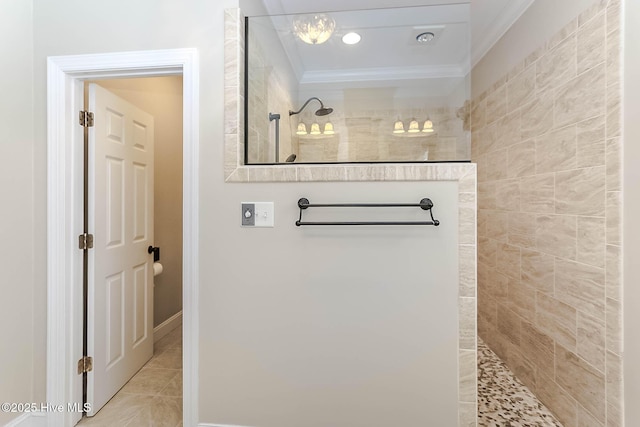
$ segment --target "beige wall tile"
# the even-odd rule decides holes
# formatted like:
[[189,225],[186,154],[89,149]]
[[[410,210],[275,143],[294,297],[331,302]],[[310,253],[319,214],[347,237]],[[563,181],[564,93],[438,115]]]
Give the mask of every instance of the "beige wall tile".
[[514,178],[532,175],[536,173],[535,163],[536,155],[536,147],[533,139],[522,143],[516,144],[508,148],[507,159],[507,178]]
[[561,346],[556,346],[556,380],[558,384],[566,390],[570,392],[572,396],[600,422],[605,422],[605,379],[603,374],[592,367],[573,353],[565,349]]
[[554,414],[565,427],[578,426],[577,421],[577,404],[570,394],[557,385],[552,376],[550,371],[539,371],[537,385],[537,395],[541,400]]
[[569,171],[557,172],[555,178],[555,203],[556,213],[568,215],[583,215],[602,216],[604,212],[605,200],[605,196],[606,174],[605,167],[599,166],[597,167],[580,169]]
[[536,245],[539,251],[549,254],[569,259],[576,259],[576,247],[577,241],[576,237],[577,229],[577,222],[575,217],[558,215],[538,215],[536,219]]
[[535,159],[536,173],[539,174],[574,169],[577,164],[577,132],[575,124],[564,128],[554,130],[536,139],[535,147],[536,151]]
[[553,173],[550,174],[538,175],[522,178],[521,183],[521,203],[520,208],[522,212],[537,213],[555,213],[556,209],[554,195],[555,177]]
[[487,97],[486,104],[486,123],[490,124],[503,117],[507,113],[506,85],[502,85],[501,87],[496,90],[491,92]]
[[521,249],[521,280],[523,284],[544,293],[551,294],[554,292],[555,269],[555,262],[553,256],[530,250]]
[[501,243],[497,243],[496,262],[496,270],[508,277],[519,280],[520,278],[520,248],[512,245]]
[[568,260],[557,258],[555,268],[555,285],[556,297],[560,300],[574,307],[599,319],[604,320],[605,306],[604,269],[594,267]]
[[589,21],[601,12],[605,10],[608,2],[608,0],[596,0],[593,5],[583,12],[578,16],[578,25],[581,27],[588,23]]
[[522,123],[520,111],[516,110],[515,112],[512,112],[500,119],[495,123],[496,129],[496,137],[497,147],[502,148],[506,148],[514,144],[520,143],[522,140]]
[[605,45],[602,41],[605,40],[606,31],[605,13],[600,13],[583,25],[577,32],[577,72],[580,74],[589,69],[590,69],[603,62],[606,58]]
[[568,37],[561,42],[554,48],[545,54],[536,64],[536,69],[537,73],[536,78],[538,92],[554,88],[572,79],[576,76],[576,39],[575,34]]
[[539,292],[536,295],[536,310],[535,327],[553,339],[559,344],[571,349],[576,348],[576,330],[577,314],[575,309],[567,304],[543,293]]
[[621,66],[621,57],[622,53],[621,44],[621,35],[620,28],[618,27],[607,34],[606,60],[607,74],[607,86],[609,87],[620,84]]
[[532,100],[535,95],[536,85],[536,67],[532,65],[509,81],[507,85],[507,109],[510,113],[516,110],[522,105]]
[[622,173],[621,152],[621,139],[617,137],[607,140],[606,145],[606,191],[621,191],[622,189],[621,185],[622,181],[621,177]]
[[500,149],[487,154],[486,161],[486,179],[490,181],[503,179],[507,178],[507,149]]
[[476,274],[477,254],[475,245],[459,245],[459,285],[460,289],[459,294],[460,297],[476,297]]
[[509,180],[505,180],[497,181],[496,186],[496,209],[508,211],[518,211],[520,208],[520,182],[516,179]]
[[535,213],[517,212],[508,212],[508,230],[509,234],[515,234],[530,235],[535,236],[536,232],[536,219],[537,217]]
[[478,182],[478,209],[489,210],[496,210],[496,182]]
[[607,237],[606,235],[607,244],[621,246],[621,228],[622,224],[621,219],[621,192],[607,192],[606,197],[606,215]]
[[605,119],[603,115],[597,117],[582,121],[577,124],[577,162],[576,166],[579,168],[605,165]]
[[459,404],[458,421],[460,427],[477,427],[477,406],[476,402],[462,402]]
[[508,243],[515,246],[518,246],[524,249],[534,250],[537,248],[536,239],[535,235],[527,235],[513,234],[509,234],[508,239]]
[[506,306],[499,304],[497,314],[497,329],[502,334],[512,343],[516,345],[519,345],[521,333],[520,317],[518,316]]
[[607,88],[606,93],[607,100],[606,107],[606,135],[607,139],[617,137],[621,135],[622,124],[621,99],[621,89],[619,85],[612,85]]
[[554,119],[556,128],[579,122],[589,117],[593,117],[601,115],[605,112],[605,65],[601,64],[589,70],[559,87],[555,92],[554,109]]
[[610,352],[614,353],[618,355],[622,355],[623,348],[622,325],[622,307],[620,302],[610,298],[606,298],[606,349]]
[[621,247],[613,245],[606,245],[606,272],[605,276],[606,294],[607,298],[611,298],[620,301],[622,300],[621,273],[622,273],[621,258]]
[[605,322],[601,319],[596,318],[578,311],[577,324],[577,354],[594,367],[602,372],[605,370]]
[[580,262],[601,268],[605,268],[605,248],[606,232],[605,234],[606,224],[605,219],[600,217],[577,217],[577,253],[576,260]]
[[487,224],[490,218],[495,211],[491,211],[484,209],[478,209],[477,214],[477,219],[478,223],[477,228],[477,233],[478,237],[486,237],[487,235],[486,228],[487,230]]
[[486,99],[479,102],[473,102],[471,109],[471,128],[475,135],[476,129],[483,128],[486,124]]
[[509,364],[516,377],[531,390],[536,390],[536,379],[537,369],[535,365],[519,351],[519,347],[514,346],[510,351]]
[[484,338],[487,339],[496,328],[497,322],[497,304],[494,299],[489,296],[487,292],[478,292],[478,334]]
[[522,320],[521,325],[521,350],[524,355],[536,365],[538,371],[542,371],[551,376],[554,376],[554,340],[540,331],[531,323]]
[[476,309],[476,297],[461,297],[458,304],[459,316],[459,349],[474,350],[476,349],[476,320],[477,316]]
[[508,283],[509,279],[508,276],[498,272],[494,269],[491,273],[492,280],[491,278],[490,284],[488,288],[491,294],[495,299],[498,303],[507,304],[508,288]]
[[508,213],[500,211],[494,211],[488,221],[486,225],[487,234],[497,241],[501,242],[506,243],[508,239]]
[[526,285],[522,284],[520,280],[516,279],[510,278],[508,282],[508,298],[509,308],[523,319],[535,319],[535,290]]
[[497,258],[497,241],[493,239],[485,237],[478,237],[478,262],[489,267],[495,267]]
[[580,405],[578,405],[578,427],[604,427],[604,424],[599,421],[584,408]]
[[624,424],[622,418],[620,407],[623,397],[623,380],[622,371],[623,373],[622,358],[618,355],[608,352],[606,353],[607,366],[606,374],[607,382],[606,386],[607,396],[607,426],[621,426]]
[[531,102],[522,106],[521,111],[521,140],[526,140],[531,138],[535,138],[546,133],[549,129],[553,127],[554,119],[554,99],[552,91],[546,91],[541,93]]
[[477,390],[477,371],[476,352],[472,350],[459,350],[459,400],[463,402],[473,402],[476,400]]

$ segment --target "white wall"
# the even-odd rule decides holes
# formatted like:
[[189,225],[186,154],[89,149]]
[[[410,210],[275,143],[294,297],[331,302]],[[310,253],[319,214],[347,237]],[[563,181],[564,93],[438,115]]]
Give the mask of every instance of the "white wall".
[[640,73],[640,4],[637,0],[625,0],[623,4],[625,17],[624,54],[624,91],[623,95],[624,121],[623,128],[624,146],[623,183],[624,187],[623,216],[625,234],[623,239],[624,317],[624,335],[625,351],[624,360],[625,404],[625,418],[627,426],[635,425],[640,419],[640,383],[640,315],[640,286],[640,266],[637,261],[640,250],[640,225],[637,220],[640,216],[640,167],[640,143],[640,81],[637,77]]
[[162,275],[154,277],[154,327],[160,324],[182,310],[182,131],[182,78],[178,76],[166,77],[103,80],[98,83],[112,92],[154,116],[155,129],[154,170],[154,245],[161,248],[161,262],[164,268]]
[[[34,203],[33,126],[33,68],[32,57],[33,27],[31,17],[32,4],[28,0],[1,0],[0,10],[0,67],[3,71],[0,81],[0,158],[3,162],[0,172],[0,268],[1,273],[0,284],[0,322],[3,332],[0,356],[0,402],[31,402],[33,398],[34,340],[42,338],[42,332],[34,332],[34,313],[32,301],[35,293],[44,293],[44,288],[34,288],[34,243],[46,248],[46,241],[40,238],[36,240],[33,222]],[[0,425],[21,414],[0,412]],[[44,259],[42,264],[38,268],[45,269]]]
[[[473,70],[471,86],[473,99],[490,87],[497,78],[504,75],[505,70],[510,70],[531,52],[538,48],[542,41],[546,40],[563,28],[565,24],[593,4],[595,0],[536,0],[519,19],[493,47],[475,66]],[[474,5],[480,4],[484,0],[479,0],[471,2],[471,15],[474,16]],[[545,25],[541,27],[540,23],[544,21]]]

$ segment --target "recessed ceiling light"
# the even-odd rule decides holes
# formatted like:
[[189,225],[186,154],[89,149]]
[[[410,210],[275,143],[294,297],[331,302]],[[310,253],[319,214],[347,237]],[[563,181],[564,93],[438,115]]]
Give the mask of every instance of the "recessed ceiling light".
[[342,38],[343,43],[348,44],[346,45],[351,45],[359,43],[361,39],[361,37],[358,33],[352,32],[345,34]]
[[432,32],[424,32],[416,36],[416,40],[420,43],[427,43],[431,41],[435,38],[435,34]]

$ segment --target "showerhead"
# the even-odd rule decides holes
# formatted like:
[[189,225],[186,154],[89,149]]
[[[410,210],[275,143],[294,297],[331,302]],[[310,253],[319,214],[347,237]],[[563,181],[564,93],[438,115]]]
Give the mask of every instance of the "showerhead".
[[307,106],[309,102],[313,100],[317,100],[320,104],[320,109],[316,110],[315,114],[318,116],[324,116],[332,113],[334,109],[324,107],[323,103],[322,102],[319,98],[315,97],[312,97],[308,99],[298,111],[294,111],[290,110],[289,113],[290,116],[297,114],[298,114]]
[[332,113],[333,112],[333,108],[327,108],[323,107],[319,109],[315,112],[316,117],[317,116],[324,116]]

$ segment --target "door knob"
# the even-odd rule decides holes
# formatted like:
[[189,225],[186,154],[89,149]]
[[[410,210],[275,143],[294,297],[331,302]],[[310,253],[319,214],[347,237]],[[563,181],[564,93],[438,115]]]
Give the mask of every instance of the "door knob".
[[148,248],[148,252],[149,254],[153,254],[154,262],[158,262],[160,259],[160,249],[159,247],[149,246]]

